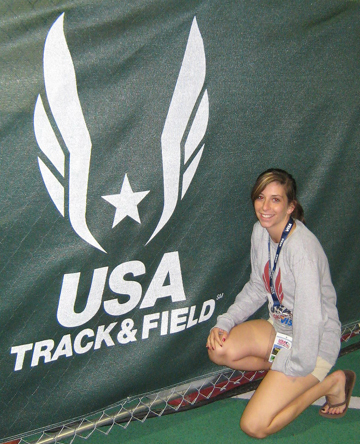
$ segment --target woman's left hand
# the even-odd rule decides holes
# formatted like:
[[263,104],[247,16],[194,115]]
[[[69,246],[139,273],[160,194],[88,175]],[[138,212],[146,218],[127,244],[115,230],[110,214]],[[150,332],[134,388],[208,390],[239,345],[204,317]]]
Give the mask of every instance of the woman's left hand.
[[208,337],[207,341],[206,346],[208,349],[215,350],[215,349],[218,344],[221,348],[222,347],[228,335],[229,334],[225,331],[216,327],[214,327],[211,331]]

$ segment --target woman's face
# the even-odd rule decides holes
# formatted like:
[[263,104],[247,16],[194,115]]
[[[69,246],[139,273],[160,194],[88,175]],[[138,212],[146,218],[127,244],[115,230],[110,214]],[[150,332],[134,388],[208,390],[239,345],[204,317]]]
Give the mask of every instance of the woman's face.
[[277,242],[279,241],[283,230],[288,220],[290,215],[295,208],[293,203],[288,204],[288,199],[285,192],[284,186],[277,182],[272,182],[267,185],[254,202],[254,207],[256,215],[262,227],[266,228],[273,239]]

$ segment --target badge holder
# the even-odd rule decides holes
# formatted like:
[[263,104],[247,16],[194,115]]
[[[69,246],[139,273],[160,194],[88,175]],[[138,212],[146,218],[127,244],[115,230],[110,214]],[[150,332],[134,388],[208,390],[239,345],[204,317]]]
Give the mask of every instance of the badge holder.
[[292,337],[281,333],[277,333],[274,342],[268,361],[272,363],[274,361],[277,354],[282,348],[289,349],[291,349],[292,345]]

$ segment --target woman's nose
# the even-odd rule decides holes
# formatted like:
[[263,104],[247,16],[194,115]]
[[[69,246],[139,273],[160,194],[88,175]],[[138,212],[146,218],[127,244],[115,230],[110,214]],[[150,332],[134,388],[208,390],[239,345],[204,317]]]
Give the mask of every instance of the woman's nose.
[[263,210],[266,210],[270,208],[269,203],[270,202],[266,199],[263,199]]

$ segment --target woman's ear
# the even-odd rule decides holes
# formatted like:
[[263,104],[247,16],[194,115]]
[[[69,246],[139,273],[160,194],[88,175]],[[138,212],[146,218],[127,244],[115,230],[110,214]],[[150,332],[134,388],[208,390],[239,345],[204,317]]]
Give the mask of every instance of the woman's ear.
[[287,212],[287,214],[291,214],[294,210],[296,206],[296,203],[295,202],[291,202],[288,207]]

